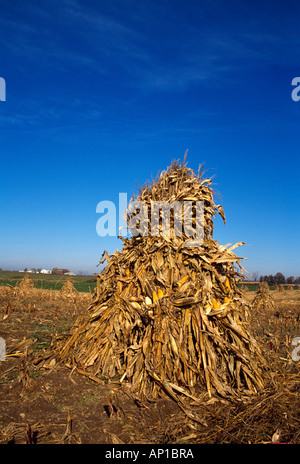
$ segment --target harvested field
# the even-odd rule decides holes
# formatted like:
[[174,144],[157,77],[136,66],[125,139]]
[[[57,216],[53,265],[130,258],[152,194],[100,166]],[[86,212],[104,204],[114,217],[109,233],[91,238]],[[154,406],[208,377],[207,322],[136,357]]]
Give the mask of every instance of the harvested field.
[[[290,342],[300,334],[300,291],[270,292],[275,304],[272,310],[253,313],[253,327],[256,338],[268,362],[271,374],[265,389],[256,397],[247,402],[233,403],[220,398],[214,398],[193,407],[203,419],[203,423],[198,423],[188,417],[171,398],[166,397],[150,402],[139,400],[123,386],[115,382],[102,383],[96,382],[61,365],[42,369],[36,360],[48,355],[50,347],[67,336],[76,318],[90,304],[90,294],[84,294],[74,310],[74,304],[63,299],[60,292],[36,290],[34,294],[23,296],[13,293],[10,288],[1,288],[0,296],[1,335],[7,343],[7,357],[5,362],[0,362],[0,443],[7,443],[151,443],[155,444],[170,443],[263,443],[272,441],[272,436],[280,429],[279,442],[300,443],[299,363],[292,360],[291,355],[294,348]],[[244,296],[251,302],[256,293],[246,291]]]
[[[61,290],[65,282],[70,278],[68,275],[46,274],[34,273],[30,273],[14,271],[6,271],[0,270],[0,288],[4,286],[10,285],[16,287],[18,287],[26,275],[26,274],[30,276],[30,280],[34,283],[34,288],[38,289],[51,290]],[[93,275],[72,275],[72,282],[75,288],[78,292],[89,293],[93,292],[96,286],[96,282],[97,278]]]
[[[223,208],[215,203],[210,179],[204,179],[202,170],[196,173],[175,161],[167,170],[151,183],[142,186],[137,198],[150,205],[153,200],[165,200],[179,204],[190,200],[190,211],[194,211],[189,228],[197,216],[198,201],[204,201],[204,240],[196,246],[184,246],[191,234],[164,236],[158,215],[156,235],[149,237],[141,231],[124,242],[123,250],[110,256],[103,253],[108,265],[98,279],[94,295],[77,292],[71,281],[67,281],[60,291],[37,290],[27,275],[17,288],[11,286],[0,289],[1,335],[6,342],[6,360],[0,367],[1,395],[0,443],[134,443],[171,444],[300,442],[299,361],[297,342],[300,332],[300,290],[271,291],[263,284],[254,293],[238,288],[244,273],[239,258],[232,251],[242,243],[221,245],[213,238],[213,216],[219,213],[225,222]],[[130,223],[136,213],[129,212],[127,219]],[[150,220],[147,215],[143,228]]]

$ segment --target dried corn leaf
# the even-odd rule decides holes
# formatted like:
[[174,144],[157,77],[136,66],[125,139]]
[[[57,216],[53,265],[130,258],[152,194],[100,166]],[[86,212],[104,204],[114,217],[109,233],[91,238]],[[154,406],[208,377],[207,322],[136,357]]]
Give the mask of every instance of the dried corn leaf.
[[[126,239],[122,238],[124,248],[110,256],[105,252],[100,261],[108,263],[103,273],[98,276],[97,286],[90,307],[77,320],[64,346],[58,348],[56,359],[71,367],[82,366],[84,374],[95,379],[104,375],[111,379],[118,375],[120,381],[130,383],[132,388],[141,394],[155,397],[165,391],[174,398],[185,412],[192,417],[191,413],[182,402],[182,397],[197,400],[197,393],[207,391],[209,396],[218,395],[238,398],[246,392],[254,393],[264,386],[263,375],[265,361],[246,324],[248,305],[238,287],[243,270],[239,258],[232,251],[243,243],[220,245],[213,238],[213,218],[217,213],[226,221],[222,206],[215,204],[211,179],[202,178],[202,169],[196,174],[183,163],[175,162],[153,181],[143,186],[138,195],[133,197],[130,204],[136,199],[144,201],[149,211],[148,223],[151,227],[151,201],[181,201],[204,201],[204,240],[202,245],[197,247],[185,247],[186,235],[184,229],[181,236],[176,236],[173,229],[175,219],[171,214],[171,236],[167,237],[160,233],[156,236],[142,234]],[[126,217],[128,224],[135,214],[129,207]],[[196,218],[192,215],[192,226]]]

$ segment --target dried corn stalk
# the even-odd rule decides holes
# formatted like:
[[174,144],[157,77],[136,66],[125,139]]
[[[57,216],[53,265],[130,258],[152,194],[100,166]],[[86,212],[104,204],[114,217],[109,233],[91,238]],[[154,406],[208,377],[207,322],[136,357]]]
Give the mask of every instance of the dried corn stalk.
[[185,236],[134,236],[129,239],[123,239],[123,250],[110,256],[105,252],[101,262],[108,261],[105,270],[99,277],[92,302],[87,311],[78,318],[67,342],[58,352],[57,359],[95,378],[116,378],[121,382],[129,382],[133,390],[145,395],[157,396],[163,390],[174,396],[183,394],[194,397],[205,388],[209,395],[233,396],[237,398],[246,393],[255,393],[264,386],[262,371],[264,361],[259,349],[249,330],[246,315],[248,307],[237,285],[243,271],[238,258],[232,250],[240,244],[220,246],[212,237],[214,214],[219,213],[225,219],[222,207],[215,204],[210,179],[202,178],[203,172],[196,174],[185,165],[175,162],[151,184],[146,184],[141,190],[137,198],[149,204],[153,200],[184,201],[188,199],[204,201],[204,241],[201,247],[185,247]]
[[34,283],[31,278],[30,275],[31,274],[25,274],[24,278],[20,282],[18,287],[20,292],[25,293],[29,292],[34,289]]
[[78,293],[73,284],[72,280],[69,278],[67,278],[64,283],[60,291],[62,297],[71,298],[75,298]]
[[270,294],[269,286],[268,286],[267,282],[264,282],[260,283],[257,289],[252,305],[253,310],[259,311],[263,311],[270,310],[274,309],[274,302]]

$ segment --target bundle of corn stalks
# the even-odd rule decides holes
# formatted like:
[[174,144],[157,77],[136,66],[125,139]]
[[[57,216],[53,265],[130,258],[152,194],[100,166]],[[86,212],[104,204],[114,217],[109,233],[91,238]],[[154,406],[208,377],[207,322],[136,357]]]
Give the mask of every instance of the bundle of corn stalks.
[[34,289],[34,283],[31,278],[30,275],[31,274],[25,274],[24,278],[20,282],[18,287],[20,292],[25,293],[26,293]]
[[72,280],[69,278],[67,278],[64,283],[60,291],[61,296],[64,298],[72,298],[76,297],[78,293],[73,284]]
[[258,287],[256,291],[256,292],[252,305],[253,310],[259,311],[263,311],[270,310],[274,309],[274,302],[270,294],[269,286],[268,286],[267,282],[261,282]]
[[[172,229],[169,236],[162,235],[160,227],[158,235],[150,236],[142,232],[128,239],[123,238],[123,250],[110,256],[105,251],[100,262],[108,261],[104,272],[99,276],[92,302],[87,311],[78,318],[67,342],[58,349],[57,359],[96,380],[106,378],[126,382],[135,391],[143,395],[155,397],[163,390],[174,398],[182,394],[196,399],[198,395],[206,391],[210,397],[214,394],[236,398],[255,393],[264,386],[262,370],[265,363],[258,346],[250,333],[247,321],[248,306],[237,285],[244,273],[239,259],[232,250],[241,244],[220,246],[212,237],[214,215],[218,213],[225,219],[222,207],[215,204],[211,179],[203,178],[203,171],[196,174],[183,163],[173,162],[170,167],[154,180],[141,188],[137,199],[150,206],[152,200],[165,200],[169,202],[204,201],[204,240],[201,246],[186,246],[186,239],[190,234],[176,235]],[[127,212],[127,222],[132,225],[133,211],[129,208]]]

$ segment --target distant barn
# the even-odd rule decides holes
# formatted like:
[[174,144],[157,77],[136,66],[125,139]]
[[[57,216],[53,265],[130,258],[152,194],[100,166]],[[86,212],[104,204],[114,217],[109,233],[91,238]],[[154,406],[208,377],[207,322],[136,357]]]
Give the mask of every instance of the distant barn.
[[55,269],[55,274],[62,274],[60,275],[66,274],[70,272],[68,269]]

